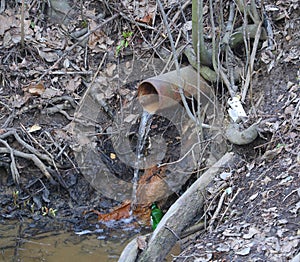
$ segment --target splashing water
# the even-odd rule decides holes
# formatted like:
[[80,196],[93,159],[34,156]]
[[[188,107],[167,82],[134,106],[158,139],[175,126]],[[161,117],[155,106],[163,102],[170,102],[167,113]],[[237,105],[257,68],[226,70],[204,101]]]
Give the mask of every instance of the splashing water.
[[138,139],[136,149],[136,158],[134,170],[133,181],[132,200],[131,205],[131,209],[134,210],[136,206],[137,202],[137,190],[139,178],[139,165],[143,156],[143,150],[150,128],[152,121],[152,114],[148,113],[147,111],[143,111],[140,122],[138,133]]

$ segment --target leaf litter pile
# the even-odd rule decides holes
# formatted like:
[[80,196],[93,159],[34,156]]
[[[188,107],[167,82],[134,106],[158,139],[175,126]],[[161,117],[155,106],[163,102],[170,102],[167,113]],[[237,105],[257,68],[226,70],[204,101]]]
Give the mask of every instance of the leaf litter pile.
[[[102,117],[97,124],[99,153],[109,160],[113,171],[120,174],[132,174],[132,169],[118,163],[107,135],[100,135],[110,127],[111,117],[136,96],[137,82],[170,69],[172,65],[160,68],[156,64],[150,72],[140,70],[145,64],[134,68],[134,61],[160,59],[166,63],[172,53],[161,19],[157,14],[155,1],[149,1],[148,6],[136,1],[76,1],[72,6],[66,1],[53,1],[50,8],[44,1],[26,1],[25,5],[16,1],[1,1],[0,16],[0,81],[0,215],[3,220],[22,216],[41,221],[57,219],[67,223],[85,225],[98,214],[98,219],[106,221],[128,217],[130,204],[126,202],[118,203],[106,198],[92,188],[81,173],[74,156],[78,146],[73,138],[72,127],[75,112],[88,87],[101,86]],[[282,261],[293,258],[299,251],[300,236],[299,223],[300,197],[300,91],[299,48],[300,34],[298,1],[263,1],[266,11],[272,22],[275,52],[257,52],[251,91],[251,101],[246,101],[247,107],[251,109],[251,117],[259,121],[260,137],[252,144],[245,146],[232,146],[231,150],[240,155],[243,160],[233,169],[226,170],[207,189],[204,229],[191,234],[180,240],[184,252],[174,259],[178,261]],[[163,1],[174,26],[172,32],[174,39],[180,39],[182,31],[189,30],[191,2]],[[142,221],[148,224],[151,210],[145,206],[138,211]],[[175,150],[177,142],[172,130],[167,135]],[[159,119],[153,124],[153,129],[161,124]],[[158,170],[150,170],[148,178]],[[208,10],[209,1],[205,1],[205,10]],[[204,31],[211,32],[208,24]],[[128,82],[133,74],[135,81]]]

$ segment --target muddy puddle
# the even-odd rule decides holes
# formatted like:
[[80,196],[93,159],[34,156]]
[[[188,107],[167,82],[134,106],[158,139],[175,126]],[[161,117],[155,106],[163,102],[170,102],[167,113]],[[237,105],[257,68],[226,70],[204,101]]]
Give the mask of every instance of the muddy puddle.
[[[106,227],[106,229],[100,228],[101,224],[96,224],[84,230],[74,231],[57,228],[64,225],[59,225],[54,222],[52,226],[58,229],[54,231],[42,232],[47,230],[47,226],[40,228],[41,224],[38,225],[33,222],[28,220],[23,222],[15,221],[0,221],[0,261],[7,262],[33,262],[38,261],[57,262],[64,261],[81,262],[85,261],[94,262],[106,262],[117,261],[127,243],[139,234],[147,233],[146,230],[135,229],[128,227],[118,228]],[[166,260],[167,261],[172,261],[174,255],[178,255],[180,251],[179,245],[171,251]]]
[[85,261],[99,261],[103,262],[108,261],[117,261],[125,245],[138,233],[134,230],[124,230],[104,229],[96,225],[88,229],[77,231],[71,231],[59,229],[58,225],[54,225],[58,230],[46,232],[41,228],[37,228],[37,225],[31,221],[26,221],[22,222],[16,221],[2,221],[0,224],[0,261],[47,261],[51,262],[66,261],[78,262]]

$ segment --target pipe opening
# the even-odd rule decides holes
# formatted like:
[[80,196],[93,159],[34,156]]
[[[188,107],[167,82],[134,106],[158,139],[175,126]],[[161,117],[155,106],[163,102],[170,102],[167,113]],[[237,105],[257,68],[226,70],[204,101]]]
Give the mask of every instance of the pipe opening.
[[144,109],[145,110],[150,113],[154,113],[159,107],[159,97],[158,93],[156,89],[151,83],[147,82],[144,82],[139,86],[138,91],[138,97],[141,104]]

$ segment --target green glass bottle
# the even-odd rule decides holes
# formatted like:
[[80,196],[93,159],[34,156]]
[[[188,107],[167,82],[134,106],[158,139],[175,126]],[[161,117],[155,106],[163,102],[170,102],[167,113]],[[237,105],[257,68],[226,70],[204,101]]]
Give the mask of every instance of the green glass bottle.
[[158,208],[160,207],[158,207],[156,202],[154,202],[151,206],[151,221],[152,229],[155,230],[158,224],[162,218],[163,217],[163,213],[161,209]]

